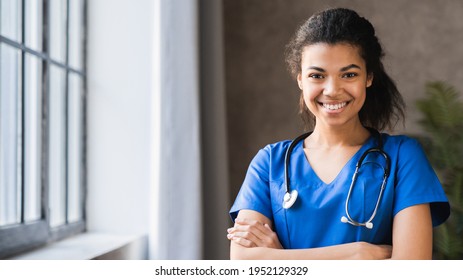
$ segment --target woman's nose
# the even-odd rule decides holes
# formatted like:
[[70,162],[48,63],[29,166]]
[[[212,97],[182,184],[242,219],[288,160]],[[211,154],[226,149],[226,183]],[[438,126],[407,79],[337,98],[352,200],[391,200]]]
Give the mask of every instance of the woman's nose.
[[340,86],[341,88],[339,81],[336,80],[338,79],[331,78],[329,79],[327,79],[325,85],[323,92],[324,95],[331,96],[336,95],[340,90]]

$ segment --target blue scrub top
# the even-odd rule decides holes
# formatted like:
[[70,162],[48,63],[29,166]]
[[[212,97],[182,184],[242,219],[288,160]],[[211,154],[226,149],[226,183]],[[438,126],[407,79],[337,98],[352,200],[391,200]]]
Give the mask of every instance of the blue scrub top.
[[[321,247],[359,241],[363,241],[375,244],[392,244],[392,225],[394,216],[400,211],[411,206],[424,203],[430,203],[433,227],[443,223],[450,214],[450,205],[441,185],[419,143],[415,140],[406,136],[393,136],[382,133],[383,149],[389,156],[391,162],[390,173],[376,216],[372,221],[374,225],[372,229],[355,226],[341,222],[341,217],[345,215],[345,203],[356,164],[366,150],[377,146],[377,140],[372,136],[347,163],[333,181],[327,184],[320,179],[311,167],[303,150],[303,140],[298,143],[291,154],[290,165],[290,188],[299,192],[298,198],[293,206],[287,210],[282,207],[283,199],[286,189],[284,183],[284,158],[291,141],[284,141],[269,145],[259,151],[251,163],[239,193],[230,211],[233,222],[240,210],[247,209],[259,212],[271,220],[275,230],[283,247],[289,249]],[[353,188],[349,205],[349,214],[355,221],[364,222],[369,219],[375,207],[383,177],[385,162],[384,157],[377,153],[369,153],[362,166],[356,183]]]

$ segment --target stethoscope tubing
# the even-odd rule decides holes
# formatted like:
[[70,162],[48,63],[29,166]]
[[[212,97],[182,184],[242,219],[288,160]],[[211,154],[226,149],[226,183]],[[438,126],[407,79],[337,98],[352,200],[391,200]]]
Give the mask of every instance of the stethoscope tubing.
[[[347,217],[343,216],[340,221],[356,226],[364,226],[370,229],[373,227],[372,221],[375,217],[383,194],[390,171],[390,159],[386,152],[382,148],[383,145],[381,135],[377,130],[371,128],[367,128],[376,139],[378,143],[377,147],[371,148],[364,152],[358,161],[356,167],[349,189],[345,205],[345,212]],[[364,160],[369,153],[378,153],[383,156],[386,162],[386,167],[381,166],[384,172],[380,191],[372,214],[368,220],[364,222],[358,222],[351,217],[349,211],[349,203],[352,191],[356,183],[359,170],[362,165]],[[283,208],[288,209],[292,207],[296,200],[298,195],[297,190],[291,190],[290,185],[289,170],[291,153],[296,145],[298,143],[309,136],[313,132],[308,132],[299,136],[292,141],[285,154],[285,164],[284,171],[286,192],[283,201]]]
[[292,141],[285,154],[285,166],[284,171],[285,181],[286,193],[290,193],[290,188],[289,186],[290,182],[289,173],[290,157],[292,152],[294,148],[297,144],[298,143],[309,136],[312,132],[308,132],[299,136]]

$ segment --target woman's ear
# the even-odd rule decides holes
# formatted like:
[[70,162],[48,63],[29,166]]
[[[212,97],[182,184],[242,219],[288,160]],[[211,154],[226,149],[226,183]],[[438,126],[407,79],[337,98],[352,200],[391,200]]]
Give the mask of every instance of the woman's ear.
[[374,76],[373,73],[369,73],[371,74],[368,74],[367,78],[366,85],[367,88],[371,86],[373,81]]
[[297,81],[298,85],[301,90],[303,89],[302,84],[302,77],[300,72],[297,76]]

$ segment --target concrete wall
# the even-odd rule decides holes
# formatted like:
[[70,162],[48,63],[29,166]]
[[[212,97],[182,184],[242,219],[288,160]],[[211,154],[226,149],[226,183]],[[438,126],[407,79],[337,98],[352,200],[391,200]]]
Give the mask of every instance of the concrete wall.
[[463,1],[431,0],[414,1],[392,0],[388,1],[374,0],[370,1],[298,0],[224,0],[224,14],[226,89],[228,132],[228,142],[230,162],[230,195],[232,203],[238,191],[250,161],[258,149],[269,143],[294,137],[302,131],[302,124],[297,114],[299,89],[287,71],[283,56],[284,47],[297,27],[313,13],[328,7],[343,7],[352,8],[371,21],[374,26],[386,52],[385,65],[401,91],[408,106],[405,127],[398,126],[395,133],[419,133],[420,129],[416,123],[419,115],[415,108],[415,100],[424,96],[424,86],[427,81],[443,80],[462,90],[463,32]]

